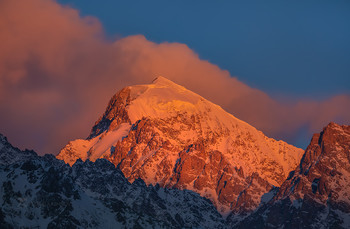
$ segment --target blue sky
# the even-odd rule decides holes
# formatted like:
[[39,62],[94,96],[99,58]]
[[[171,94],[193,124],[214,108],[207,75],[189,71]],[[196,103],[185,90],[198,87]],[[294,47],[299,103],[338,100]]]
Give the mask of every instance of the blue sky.
[[82,15],[92,15],[99,19],[110,38],[123,37],[136,34],[144,34],[148,40],[159,42],[178,42],[186,44],[197,53],[201,58],[209,61],[228,71],[234,76],[251,86],[262,90],[275,97],[279,96],[292,98],[309,97],[315,99],[324,99],[335,94],[350,93],[350,1],[344,1],[173,1],[102,1],[98,2],[91,0],[58,0],[59,3],[68,4],[79,10]]
[[[2,0],[0,6],[0,132],[6,135],[16,146],[31,148],[43,153],[57,153],[69,140],[86,137],[92,125],[102,113],[111,96],[125,86],[152,82],[155,76],[162,75],[214,102],[236,117],[249,123],[269,136],[305,148],[308,144],[313,133],[320,132],[325,125],[332,121],[342,124],[350,123],[350,1],[152,1],[35,0],[24,1],[20,4],[11,0]],[[86,20],[85,16],[93,16],[98,20]]]

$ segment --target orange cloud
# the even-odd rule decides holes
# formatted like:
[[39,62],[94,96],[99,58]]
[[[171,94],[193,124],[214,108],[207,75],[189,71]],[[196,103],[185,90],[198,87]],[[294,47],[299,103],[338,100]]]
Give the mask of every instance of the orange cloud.
[[198,93],[204,97],[220,105],[229,112],[262,130],[270,136],[292,140],[300,128],[308,127],[310,132],[317,132],[330,121],[348,123],[350,118],[350,95],[338,95],[324,101],[303,100],[290,103],[283,103],[273,99],[263,92],[248,86],[215,65],[200,59],[197,54],[183,44],[175,43],[166,43],[157,44],[148,40],[142,35],[128,37],[111,42],[104,39],[103,29],[98,20],[92,17],[80,17],[78,11],[50,0],[21,0],[17,1],[3,0],[0,5],[0,132],[6,134],[12,142],[22,147],[28,147],[44,153],[57,153],[66,142],[75,138],[87,136],[93,123],[103,111],[110,97],[118,90],[127,85],[150,83],[157,75],[162,75]]

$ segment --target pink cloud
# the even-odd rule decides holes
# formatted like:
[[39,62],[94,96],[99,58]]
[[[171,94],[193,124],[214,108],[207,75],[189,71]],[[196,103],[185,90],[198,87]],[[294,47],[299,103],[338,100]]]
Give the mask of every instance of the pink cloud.
[[126,37],[113,42],[105,40],[103,29],[98,20],[92,17],[81,17],[77,10],[59,4],[54,1],[44,0],[20,1],[2,0],[0,6],[0,132],[8,136],[13,143],[22,147],[32,148],[43,153],[57,153],[69,140],[87,136],[93,123],[103,111],[110,97],[118,90],[127,85],[150,83],[157,75],[162,75],[196,92],[221,106],[232,114],[262,130],[270,136],[291,140],[301,127],[307,126],[310,132],[317,132],[330,121],[348,123],[350,118],[350,95],[337,95],[324,101],[303,100],[292,102],[281,102],[269,97],[266,93],[248,86],[215,65],[200,59],[196,53],[183,44],[166,42],[159,44],[149,41],[142,35]]

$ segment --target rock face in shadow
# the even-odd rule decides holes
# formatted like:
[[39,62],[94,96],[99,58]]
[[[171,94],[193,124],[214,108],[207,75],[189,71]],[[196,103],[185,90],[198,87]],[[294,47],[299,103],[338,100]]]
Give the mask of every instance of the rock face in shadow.
[[78,160],[72,167],[57,159],[52,155],[38,156],[32,151],[22,151],[13,147],[0,133],[0,182],[1,186],[0,195],[0,228],[225,228],[224,221],[211,202],[195,193],[187,190],[182,191],[175,189],[170,190],[159,186],[148,186],[140,179],[136,179],[132,184],[124,177],[123,173],[110,162],[104,159],[99,159],[94,162]]
[[[292,171],[287,179],[282,185],[271,201],[263,205],[255,212],[240,223],[235,225],[240,228],[350,228],[350,126],[345,125],[341,126],[331,122],[321,133],[314,135],[301,160],[300,164],[295,171]],[[233,223],[234,216],[231,216],[231,223]]]
[[277,141],[267,137],[260,131],[229,114],[218,106],[206,100],[200,96],[163,77],[159,77],[150,85],[138,85],[125,88],[112,97],[104,113],[95,124],[87,140],[79,139],[71,142],[61,150],[57,158],[63,160],[71,165],[78,159],[95,161],[99,158],[105,158],[121,169],[127,179],[131,182],[139,178],[152,185],[158,184],[162,187],[192,190],[211,200],[220,212],[225,215],[233,211],[240,215],[254,210],[259,204],[261,196],[275,186],[280,186],[287,177],[289,172],[296,167],[301,158],[303,151],[282,141]]

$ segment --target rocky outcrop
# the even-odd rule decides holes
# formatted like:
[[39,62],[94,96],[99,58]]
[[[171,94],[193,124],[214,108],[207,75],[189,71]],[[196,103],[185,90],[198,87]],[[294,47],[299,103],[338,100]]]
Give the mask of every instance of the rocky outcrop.
[[334,123],[329,123],[320,134],[315,134],[305,152],[298,167],[292,171],[287,179],[282,185],[272,200],[264,205],[240,224],[243,228],[249,225],[254,225],[255,228],[350,228],[350,222],[350,140],[350,126],[345,125],[341,126]]
[[104,114],[97,120],[95,124],[92,128],[90,135],[89,134],[88,139],[94,138],[102,133],[107,130],[112,130],[116,127],[123,123],[129,123],[130,121],[127,112],[125,108],[130,104],[130,90],[129,88],[125,88],[112,97],[108,105]]

